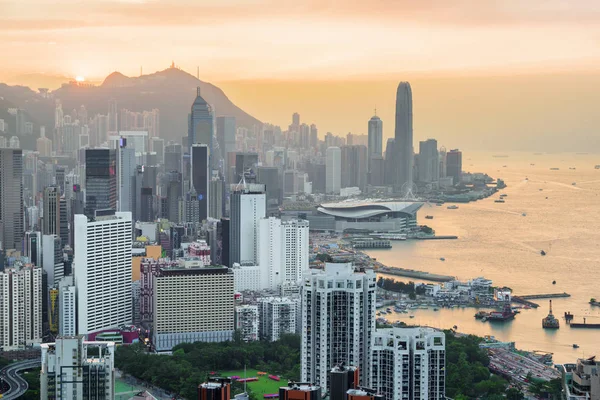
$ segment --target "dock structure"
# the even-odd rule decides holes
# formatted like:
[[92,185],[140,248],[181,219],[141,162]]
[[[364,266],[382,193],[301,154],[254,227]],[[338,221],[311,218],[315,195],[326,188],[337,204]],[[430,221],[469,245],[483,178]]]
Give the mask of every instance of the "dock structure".
[[419,240],[449,240],[458,239],[458,236],[452,235],[440,235],[436,236],[417,236],[416,239]]
[[407,269],[391,267],[380,267],[375,271],[378,273],[399,276],[407,277],[424,280],[436,282],[448,282],[456,279],[451,276],[442,275],[438,274],[434,274],[427,272]]
[[538,308],[539,306],[539,304],[538,304],[522,298],[521,296],[512,296],[512,301],[518,303],[523,304],[530,307],[534,308]]
[[564,298],[571,297],[571,295],[565,292],[562,293],[546,294],[524,295],[518,296],[522,299],[526,300],[545,299],[560,298]]

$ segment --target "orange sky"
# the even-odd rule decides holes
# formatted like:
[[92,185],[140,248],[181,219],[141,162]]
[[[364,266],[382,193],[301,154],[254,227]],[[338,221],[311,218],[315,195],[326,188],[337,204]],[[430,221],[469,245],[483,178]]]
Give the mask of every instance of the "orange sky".
[[508,0],[496,1],[474,0],[349,0],[343,1],[297,0],[16,0],[0,0],[0,52],[3,56],[0,78],[27,72],[102,77],[117,69],[126,74],[137,74],[141,65],[146,72],[162,69],[173,60],[184,69],[194,72],[199,65],[203,79],[210,81],[249,79],[334,79],[345,78],[377,79],[409,73],[481,73],[586,70],[596,68],[600,60],[600,2],[593,0]]
[[287,127],[292,112],[300,111],[304,123],[316,122],[321,134],[329,130],[337,134],[363,133],[375,106],[384,121],[384,136],[393,136],[394,98],[396,82],[410,80],[413,87],[415,118],[415,142],[433,136],[448,147],[535,148],[541,146],[558,151],[574,145],[577,150],[599,148],[600,113],[596,112],[600,103],[600,1],[596,0],[229,0],[0,0],[0,80],[18,84],[30,72],[101,80],[115,70],[131,76],[161,70],[174,60],[181,68],[195,75],[198,66],[202,80],[218,84],[235,103],[261,120]]

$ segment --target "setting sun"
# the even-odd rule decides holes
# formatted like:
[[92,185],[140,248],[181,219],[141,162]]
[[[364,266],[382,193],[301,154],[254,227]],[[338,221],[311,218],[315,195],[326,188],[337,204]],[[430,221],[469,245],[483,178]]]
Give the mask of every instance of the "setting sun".
[[82,76],[77,76],[76,79],[77,82],[81,82],[85,81],[85,78]]

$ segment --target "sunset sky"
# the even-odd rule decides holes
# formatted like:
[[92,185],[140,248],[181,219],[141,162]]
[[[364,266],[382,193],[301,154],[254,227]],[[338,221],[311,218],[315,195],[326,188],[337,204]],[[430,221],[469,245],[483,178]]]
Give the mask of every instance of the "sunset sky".
[[[166,68],[172,60],[183,69],[194,74],[199,66],[201,79],[222,86],[233,100],[240,99],[241,108],[263,110],[257,118],[284,123],[284,114],[270,112],[262,101],[264,96],[253,95],[257,82],[279,82],[273,93],[281,92],[292,97],[300,82],[341,82],[345,94],[352,96],[352,83],[388,83],[393,92],[393,82],[410,79],[430,83],[438,79],[473,79],[472,83],[481,82],[481,78],[503,76],[535,76],[542,87],[549,82],[538,77],[558,75],[578,78],[598,74],[600,70],[600,0],[489,0],[350,0],[340,1],[296,0],[84,0],[0,0],[0,81],[14,82],[15,76],[31,73],[84,77],[98,81],[116,69],[127,75],[138,75],[141,66],[148,73]],[[393,94],[384,98],[372,98],[360,118],[368,118],[375,106],[381,109],[391,130],[394,116],[385,113]],[[328,130],[351,130],[359,121],[344,121],[338,128],[333,120],[320,121],[316,112],[312,119]],[[307,93],[297,96],[297,108],[310,112],[311,106],[305,103],[312,97]],[[294,109],[285,111],[286,121]],[[320,97],[330,93],[320,89]],[[418,99],[418,87],[412,90]],[[422,102],[434,101],[422,96]]]

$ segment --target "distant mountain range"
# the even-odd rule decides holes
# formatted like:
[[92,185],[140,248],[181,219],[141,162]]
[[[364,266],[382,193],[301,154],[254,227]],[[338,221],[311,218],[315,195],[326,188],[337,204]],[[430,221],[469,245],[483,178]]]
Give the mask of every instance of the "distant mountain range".
[[200,81],[195,77],[177,68],[170,68],[152,74],[135,77],[128,77],[118,72],[111,73],[100,86],[66,85],[52,92],[53,99],[45,98],[35,91],[23,86],[10,86],[0,83],[0,118],[6,117],[9,127],[9,133],[15,130],[14,118],[6,115],[6,107],[18,107],[26,110],[34,124],[34,137],[39,135],[39,126],[44,125],[50,130],[54,125],[54,99],[61,99],[65,114],[84,105],[88,111],[88,115],[107,114],[109,100],[115,98],[119,109],[125,108],[132,111],[150,110],[157,107],[160,111],[160,131],[162,139],[181,141],[181,136],[187,136],[187,120],[191,105],[196,95],[196,87],[200,86],[202,97],[213,106],[216,116],[235,116],[237,125],[249,128],[255,125],[261,125],[260,121],[245,112],[230,101],[221,89],[207,82]]

